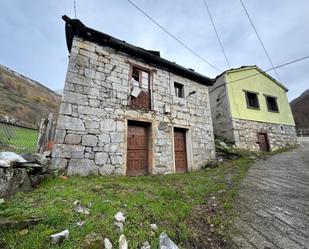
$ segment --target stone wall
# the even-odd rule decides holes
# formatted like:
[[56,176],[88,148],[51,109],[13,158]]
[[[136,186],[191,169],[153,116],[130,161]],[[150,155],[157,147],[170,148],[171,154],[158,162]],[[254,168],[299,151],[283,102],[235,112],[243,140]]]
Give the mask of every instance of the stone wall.
[[268,136],[271,151],[288,146],[291,146],[297,144],[297,138],[295,128],[294,126],[268,123],[252,121],[248,120],[236,119],[234,117],[233,121],[234,137],[235,141],[235,145],[240,148],[252,150],[259,150],[258,137],[258,132],[266,132]]
[[234,142],[234,136],[231,116],[229,103],[229,99],[226,86],[225,79],[225,74],[224,74],[217,78],[215,84],[209,88],[210,102],[211,106],[211,110],[215,136],[221,139],[225,139],[231,142]]
[[[187,149],[189,170],[197,169],[213,158],[215,154],[212,121],[210,111],[208,88],[198,83],[173,74],[161,68],[150,66],[146,63],[110,48],[95,44],[78,38],[74,38],[69,63],[56,133],[55,144],[53,150],[53,166],[68,175],[109,174],[126,174],[127,128],[128,120],[148,121],[151,125],[151,150],[152,166],[150,172],[152,174],[174,172],[173,127],[179,127],[187,129]],[[151,73],[151,110],[132,109],[128,106],[129,94],[129,76],[132,65],[138,65],[148,69]],[[175,97],[174,80],[184,85],[185,98]],[[197,92],[190,96],[189,92]]]

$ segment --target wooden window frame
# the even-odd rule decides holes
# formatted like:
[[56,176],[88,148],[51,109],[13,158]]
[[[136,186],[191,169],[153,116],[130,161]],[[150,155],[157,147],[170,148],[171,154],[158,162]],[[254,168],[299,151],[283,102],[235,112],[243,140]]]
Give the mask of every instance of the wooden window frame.
[[[245,94],[246,101],[247,107],[248,109],[259,110],[260,110],[260,105],[258,95],[259,97],[259,93],[257,92],[247,90],[243,90],[243,91]],[[247,93],[254,94],[256,95],[257,99],[257,101],[258,107],[256,107],[250,106],[249,101],[249,99]]]
[[[150,110],[152,110],[152,85],[151,83],[153,79],[153,70],[150,69],[130,62],[127,62],[130,64],[129,77],[129,91],[128,106],[130,106],[132,108]],[[149,76],[148,79],[148,86],[149,102],[149,108],[145,107],[141,107],[135,106],[131,104],[131,98],[132,100],[131,91],[132,91],[134,87],[133,84],[133,76],[132,78],[133,70],[135,68],[141,71],[147,72]],[[139,86],[142,90],[141,74],[140,72],[139,77]]]
[[[267,107],[268,112],[279,113],[279,108],[277,98],[278,100],[278,97],[270,95],[264,94],[265,99]],[[270,109],[269,102],[268,103],[268,98],[273,98],[275,101],[277,108],[277,110],[274,110]]]
[[[174,81],[174,86],[175,96],[179,98],[185,98],[185,96],[184,85],[176,81]],[[176,95],[176,88],[179,88],[180,90],[181,96]]]

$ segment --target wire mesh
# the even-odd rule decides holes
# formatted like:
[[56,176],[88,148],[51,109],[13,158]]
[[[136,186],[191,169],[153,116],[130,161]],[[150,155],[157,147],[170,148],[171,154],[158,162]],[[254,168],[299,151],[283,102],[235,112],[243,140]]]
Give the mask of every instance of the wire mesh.
[[0,151],[11,151],[15,152],[19,154],[26,153],[32,153],[36,152],[36,148],[38,135],[38,130],[22,127],[17,126],[10,124],[4,123],[0,123]]

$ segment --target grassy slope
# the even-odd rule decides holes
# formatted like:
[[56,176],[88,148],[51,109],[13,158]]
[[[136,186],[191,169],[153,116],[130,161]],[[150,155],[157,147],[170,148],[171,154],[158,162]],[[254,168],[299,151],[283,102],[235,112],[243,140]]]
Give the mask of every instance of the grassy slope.
[[51,112],[57,115],[60,102],[60,97],[51,91],[42,86],[32,84],[26,80],[17,76],[6,70],[0,67],[0,115],[6,115],[16,119],[36,125],[40,122],[41,118],[46,118],[50,112]]
[[[186,174],[177,174],[162,176],[150,176],[133,178],[125,177],[99,177],[71,178],[64,180],[57,178],[47,180],[34,191],[29,193],[19,193],[11,200],[0,206],[0,217],[16,217],[20,219],[29,216],[35,216],[44,217],[44,222],[29,229],[28,235],[20,235],[18,230],[11,230],[3,231],[0,237],[13,248],[51,248],[48,235],[66,229],[70,230],[70,238],[58,248],[79,248],[85,236],[93,231],[109,238],[115,246],[119,237],[113,226],[114,214],[119,211],[123,211],[127,217],[124,228],[124,233],[128,239],[130,248],[136,248],[144,241],[148,240],[153,248],[157,248],[158,243],[157,239],[160,232],[165,231],[179,245],[183,248],[220,248],[230,248],[222,235],[228,225],[226,218],[232,209],[234,199],[238,186],[251,162],[249,159],[242,158],[237,160],[226,162],[219,167]],[[92,204],[90,216],[85,216],[74,212],[73,201],[80,199],[83,205]],[[156,223],[159,228],[156,234],[151,234],[149,223]],[[86,225],[80,229],[76,225],[76,221],[86,220]]]

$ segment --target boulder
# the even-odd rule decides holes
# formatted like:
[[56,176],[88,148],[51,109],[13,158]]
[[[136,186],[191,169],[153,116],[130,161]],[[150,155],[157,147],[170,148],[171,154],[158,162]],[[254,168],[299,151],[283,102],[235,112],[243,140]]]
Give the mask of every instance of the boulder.
[[107,249],[112,249],[112,244],[108,238],[105,238],[104,241],[104,248]]
[[159,249],[179,249],[179,248],[168,236],[165,232],[162,232],[159,237]]
[[119,239],[119,249],[128,249],[128,244],[126,238],[126,236],[122,234]]
[[50,236],[51,240],[51,243],[54,244],[58,244],[62,243],[65,239],[68,239],[69,235],[69,231],[67,230],[65,230],[59,233],[54,234]]
[[126,218],[123,214],[122,212],[117,212],[117,213],[114,217],[117,222],[124,222]]

